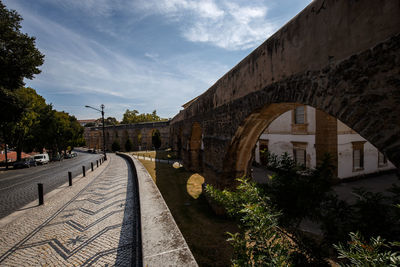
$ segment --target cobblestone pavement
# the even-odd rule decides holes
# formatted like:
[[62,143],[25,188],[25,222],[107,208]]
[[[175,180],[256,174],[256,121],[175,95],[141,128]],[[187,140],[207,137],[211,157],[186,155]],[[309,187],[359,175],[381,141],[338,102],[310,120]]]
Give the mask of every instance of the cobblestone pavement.
[[127,162],[123,159],[114,155],[109,155],[107,165],[92,173],[92,177],[82,178],[79,184],[64,189],[56,196],[49,200],[44,206],[36,207],[29,209],[22,215],[0,229],[0,266],[131,266],[134,236],[133,228],[136,221],[134,217],[132,175]]

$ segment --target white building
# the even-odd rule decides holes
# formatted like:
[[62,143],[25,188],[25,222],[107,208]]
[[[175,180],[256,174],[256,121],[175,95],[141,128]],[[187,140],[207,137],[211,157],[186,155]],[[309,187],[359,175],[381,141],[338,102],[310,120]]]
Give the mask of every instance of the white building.
[[[255,161],[260,163],[260,150],[266,149],[271,153],[280,155],[286,152],[293,157],[298,164],[303,164],[310,168],[316,168],[316,159],[315,140],[316,122],[315,109],[308,106],[296,106],[296,108],[281,115],[269,125],[260,137],[256,145],[255,152]],[[381,153],[371,144],[350,128],[338,120],[337,122],[338,140],[338,178],[347,178],[396,168],[393,164],[387,160],[385,156]]]

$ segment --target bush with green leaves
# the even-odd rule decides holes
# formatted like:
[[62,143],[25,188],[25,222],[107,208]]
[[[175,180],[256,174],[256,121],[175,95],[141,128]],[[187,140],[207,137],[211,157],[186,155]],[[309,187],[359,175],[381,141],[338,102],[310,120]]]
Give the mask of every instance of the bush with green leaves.
[[[392,196],[385,196],[380,193],[373,193],[357,188],[353,193],[358,197],[355,203],[351,204],[341,201],[331,188],[333,169],[329,162],[329,157],[326,157],[320,166],[313,170],[297,165],[289,155],[285,154],[281,156],[268,155],[268,167],[274,171],[267,184],[263,185],[257,185],[244,178],[238,179],[239,183],[236,191],[218,190],[208,185],[205,190],[216,202],[224,206],[228,214],[238,219],[241,233],[230,234],[229,240],[234,248],[234,257],[232,261],[235,266],[322,266],[327,265],[326,258],[332,255],[333,244],[347,241],[358,236],[348,234],[357,231],[378,244],[382,239],[372,237],[380,236],[391,242],[399,240],[400,230],[400,209],[395,207],[400,207],[400,187],[394,185],[390,190]],[[319,224],[323,233],[323,240],[312,238],[307,234],[300,230],[299,226],[303,219],[310,219]],[[371,254],[372,258],[376,257],[378,262],[387,254],[381,255],[381,249],[379,253]],[[341,255],[357,256],[350,254],[343,254],[346,248],[341,246]],[[389,265],[359,265],[363,266],[391,266]],[[349,253],[356,248],[349,248]]]
[[343,262],[339,262],[340,266],[359,266],[378,267],[389,266],[393,267],[400,266],[400,253],[397,251],[393,251],[396,246],[398,251],[400,244],[399,242],[386,242],[386,240],[379,237],[375,238],[371,237],[369,242],[365,241],[359,233],[355,233],[351,232],[349,235],[351,240],[346,245],[340,244],[334,246],[338,253],[338,258],[343,260]]
[[307,169],[306,167],[297,165],[295,161],[286,153],[279,157],[272,154],[268,154],[268,168],[274,171],[274,174],[270,176],[269,182],[262,186],[266,194],[271,200],[276,209],[282,211],[281,222],[283,226],[297,229],[304,218],[314,219],[318,217],[320,203],[327,199],[332,192],[331,187],[331,182],[333,171],[333,167],[330,163],[330,159],[327,155],[321,164],[315,169]]
[[[377,193],[369,192],[362,188],[357,188],[353,190],[353,194],[357,197],[355,203],[350,204],[338,199],[337,195],[332,195],[329,199],[321,203],[319,220],[321,229],[324,236],[324,242],[329,246],[334,243],[342,242],[348,240],[348,232],[359,232],[363,236],[369,238],[376,236],[380,236],[390,241],[394,241],[400,239],[400,213],[396,206],[399,200],[398,195],[386,196],[381,193]],[[393,192],[399,188],[394,185],[389,191]]]
[[120,145],[118,141],[116,139],[112,144],[112,151],[116,152],[114,151],[120,151],[121,147],[120,149]]
[[237,218],[239,223],[240,233],[229,233],[229,239],[234,249],[234,255],[232,260],[233,266],[287,266],[312,264],[313,259],[305,255],[299,248],[293,236],[279,226],[279,220],[282,214],[274,208],[269,198],[263,193],[261,189],[247,179],[236,179],[239,183],[235,192],[226,190],[221,191],[209,185],[206,186],[206,192],[218,203],[224,206],[228,214],[233,217]]
[[133,144],[131,140],[131,139],[128,138],[126,142],[125,143],[125,151],[129,152],[130,151],[133,149]]

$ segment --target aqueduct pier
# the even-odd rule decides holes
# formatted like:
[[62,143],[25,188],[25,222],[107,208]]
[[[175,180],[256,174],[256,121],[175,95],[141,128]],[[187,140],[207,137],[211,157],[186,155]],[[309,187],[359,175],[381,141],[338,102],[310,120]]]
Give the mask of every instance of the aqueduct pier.
[[231,185],[234,178],[247,173],[256,141],[266,127],[281,114],[293,108],[296,103],[315,107],[322,118],[317,126],[316,139],[317,161],[326,152],[335,155],[337,147],[336,118],[348,125],[380,150],[399,168],[400,164],[400,0],[315,0],[301,12],[221,78],[203,94],[189,103],[170,123],[170,138],[174,149],[180,151],[185,167],[203,173],[208,182],[222,187]]

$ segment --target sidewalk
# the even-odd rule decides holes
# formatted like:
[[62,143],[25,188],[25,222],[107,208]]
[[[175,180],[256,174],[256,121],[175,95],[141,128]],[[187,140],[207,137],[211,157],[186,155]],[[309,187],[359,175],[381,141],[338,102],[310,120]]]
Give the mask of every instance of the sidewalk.
[[24,210],[6,217],[0,220],[0,266],[115,266],[131,266],[132,258],[133,238],[133,227],[136,218],[133,218],[132,187],[132,175],[125,160],[110,153],[106,162],[92,172],[88,172],[86,177],[79,176],[75,178],[72,188],[65,184],[55,191],[45,196],[45,205],[37,206],[35,202],[27,205]]

